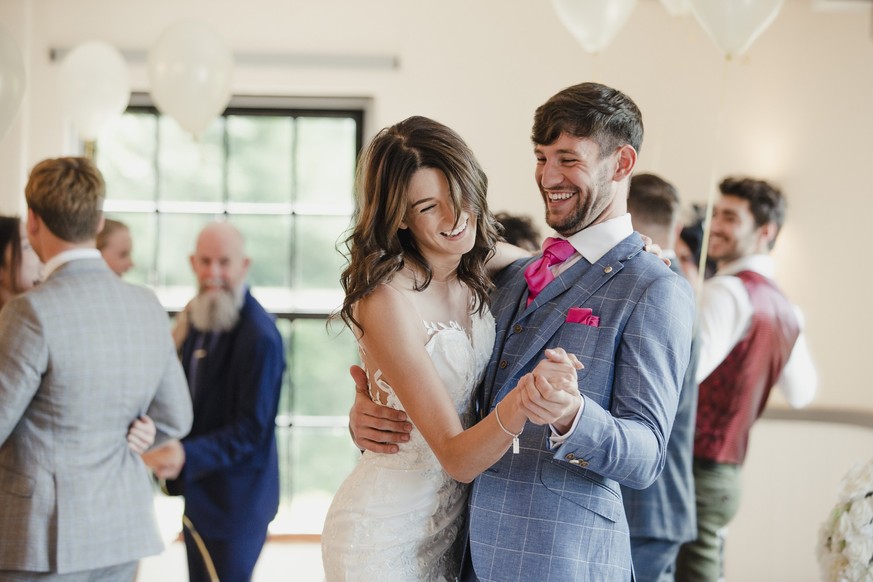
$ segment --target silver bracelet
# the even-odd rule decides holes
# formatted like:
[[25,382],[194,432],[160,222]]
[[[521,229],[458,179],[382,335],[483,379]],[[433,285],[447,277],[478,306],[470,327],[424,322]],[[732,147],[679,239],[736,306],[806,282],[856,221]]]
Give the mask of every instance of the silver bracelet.
[[523,431],[523,429],[516,434],[506,429],[506,428],[501,421],[498,409],[499,403],[494,407],[495,417],[497,422],[500,428],[508,435],[512,437],[512,444],[513,454],[519,454],[520,450],[520,446],[519,439]]

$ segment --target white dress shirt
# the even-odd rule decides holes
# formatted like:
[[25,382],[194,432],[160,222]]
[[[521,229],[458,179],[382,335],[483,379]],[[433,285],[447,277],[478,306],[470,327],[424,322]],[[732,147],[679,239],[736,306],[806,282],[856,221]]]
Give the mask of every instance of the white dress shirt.
[[[742,271],[753,271],[772,279],[775,273],[775,264],[771,256],[758,254],[745,257],[721,267],[715,276],[704,282],[698,315],[700,354],[697,371],[697,381],[702,382],[721,364],[739,342],[745,337],[752,320],[753,308],[747,291],[742,281],[734,275]],[[793,305],[801,331],[777,385],[792,407],[799,408],[808,404],[814,398],[818,379],[803,332],[804,317],[798,307]]]
[[57,254],[46,263],[43,268],[43,280],[47,279],[53,272],[63,265],[71,261],[85,259],[102,258],[101,252],[94,248],[74,248]]

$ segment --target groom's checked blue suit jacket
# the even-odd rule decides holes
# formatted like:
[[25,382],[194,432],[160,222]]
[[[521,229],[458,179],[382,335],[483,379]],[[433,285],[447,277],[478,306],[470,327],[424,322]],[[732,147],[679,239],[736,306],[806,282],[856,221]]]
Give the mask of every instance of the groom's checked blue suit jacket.
[[[491,410],[541,358],[545,348],[561,347],[575,354],[586,367],[577,373],[585,407],[576,428],[562,445],[550,448],[550,427],[527,424],[521,437],[521,454],[508,453],[475,480],[470,499],[469,534],[472,563],[479,580],[509,581],[630,580],[632,570],[628,533],[619,484],[641,489],[651,484],[663,468],[667,443],[676,411],[678,395],[688,361],[692,331],[693,301],[689,284],[669,270],[658,257],[644,251],[639,234],[632,233],[592,265],[583,258],[563,272],[526,308],[527,288],[523,272],[529,261],[518,261],[500,273],[491,305],[496,322],[496,347],[480,390],[480,405],[484,414]],[[590,308],[599,319],[599,326],[566,322],[569,309],[573,307]]]

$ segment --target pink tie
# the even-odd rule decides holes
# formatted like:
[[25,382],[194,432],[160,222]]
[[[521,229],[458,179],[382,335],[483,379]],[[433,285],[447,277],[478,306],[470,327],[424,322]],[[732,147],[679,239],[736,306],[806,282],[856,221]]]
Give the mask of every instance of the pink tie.
[[568,240],[549,237],[543,242],[543,256],[526,267],[525,276],[529,289],[528,306],[539,293],[555,278],[550,269],[554,265],[563,262],[576,252]]

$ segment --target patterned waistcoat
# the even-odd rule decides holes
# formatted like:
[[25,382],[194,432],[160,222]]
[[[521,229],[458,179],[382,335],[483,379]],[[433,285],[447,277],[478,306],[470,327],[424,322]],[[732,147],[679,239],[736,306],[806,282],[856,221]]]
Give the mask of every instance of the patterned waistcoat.
[[722,463],[742,464],[747,452],[750,428],[763,411],[772,388],[779,379],[799,334],[799,323],[790,303],[771,279],[752,271],[743,271],[736,275],[743,283],[749,295],[753,309],[753,316],[747,333],[724,360],[700,385],[695,440],[694,457]]

